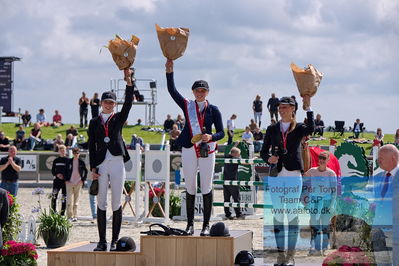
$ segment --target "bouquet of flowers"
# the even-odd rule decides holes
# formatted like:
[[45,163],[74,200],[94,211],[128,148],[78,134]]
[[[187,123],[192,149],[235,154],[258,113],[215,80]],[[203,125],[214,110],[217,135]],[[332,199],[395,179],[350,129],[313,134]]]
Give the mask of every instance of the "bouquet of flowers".
[[115,39],[109,41],[107,48],[108,48],[111,54],[114,61],[120,70],[127,69],[125,68],[130,68],[133,64],[135,60],[137,47],[138,44],[140,39],[137,37],[133,35],[132,36],[130,41],[125,40],[120,37],[121,36],[116,35]]
[[7,265],[11,266],[22,265],[28,265],[30,266],[37,265],[38,254],[34,245],[29,243],[22,243],[24,242],[19,243],[12,240],[5,242],[4,247],[0,251],[0,265]]
[[324,260],[322,265],[325,266],[339,265],[348,266],[370,266],[375,265],[375,261],[364,252],[358,247],[350,247],[346,245],[342,246],[336,251],[327,256]]
[[188,41],[189,33],[189,28],[165,28],[161,27],[156,24],[156,29],[161,49],[165,57],[172,60],[175,60],[183,55],[186,49]]

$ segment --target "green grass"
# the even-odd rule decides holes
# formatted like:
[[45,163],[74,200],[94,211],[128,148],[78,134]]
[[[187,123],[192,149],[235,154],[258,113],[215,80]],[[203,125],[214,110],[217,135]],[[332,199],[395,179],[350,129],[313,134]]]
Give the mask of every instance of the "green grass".
[[[162,133],[152,132],[141,130],[142,126],[126,126],[123,130],[123,136],[126,142],[126,143],[130,143],[132,134],[136,134],[141,137],[142,137],[145,143],[156,144],[160,144],[162,137]],[[42,139],[54,139],[57,134],[61,134],[65,140],[65,133],[68,128],[70,128],[71,124],[68,124],[61,127],[56,128],[50,127],[42,127]],[[310,145],[329,145],[329,139],[334,138],[338,142],[337,145],[338,145],[342,142],[344,138],[348,138],[353,135],[351,132],[346,132],[343,137],[333,137],[333,132],[325,132],[324,136],[327,140],[317,141],[310,141]],[[9,139],[15,139],[15,133],[18,129],[14,123],[4,123],[0,125],[0,130],[4,131],[6,135]],[[244,129],[236,129],[233,141],[240,140],[243,133],[244,133]],[[78,130],[79,134],[83,135],[87,140],[87,129],[79,128],[79,124],[73,124]],[[394,142],[394,134],[386,134],[384,138],[385,143]],[[373,144],[358,144],[366,149],[366,154],[370,154],[369,153]],[[364,133],[361,137],[371,140],[375,137],[373,133]],[[227,133],[225,137],[218,142],[223,145],[227,140]],[[30,127],[25,130],[28,137],[30,132],[33,127]],[[167,135],[165,139],[170,139]]]

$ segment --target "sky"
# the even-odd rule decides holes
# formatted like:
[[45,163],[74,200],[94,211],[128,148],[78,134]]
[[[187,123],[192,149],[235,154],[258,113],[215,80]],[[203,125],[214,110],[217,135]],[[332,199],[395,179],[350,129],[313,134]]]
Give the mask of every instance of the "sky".
[[[194,80],[206,79],[210,86],[209,102],[218,106],[221,111],[225,128],[227,119],[235,112],[238,116],[235,124],[242,129],[253,118],[252,103],[257,94],[261,95],[264,105],[262,128],[269,124],[269,116],[265,104],[273,91],[278,97],[294,95],[300,98],[289,64],[293,62],[302,67],[312,63],[324,75],[317,93],[312,99],[312,108],[315,113],[320,113],[326,125],[333,125],[335,120],[345,120],[345,127],[352,126],[356,118],[360,118],[367,130],[375,131],[380,126],[384,133],[394,133],[399,127],[398,49],[399,45],[399,1],[385,0],[338,0],[334,1],[308,0],[249,0],[243,1],[187,0],[183,1],[171,0],[69,1],[49,0],[0,0],[0,56],[20,56],[23,61],[14,63],[14,109],[28,110],[35,115],[42,107],[50,118],[57,108],[63,116],[64,123],[79,123],[78,100],[84,90],[91,98],[94,92],[102,92],[110,89],[110,80],[122,78],[122,72],[118,70],[105,46],[116,34],[127,39],[133,34],[140,38],[135,64],[137,78],[156,79],[158,88],[156,111],[156,121],[162,125],[167,113],[175,117],[182,112],[169,96],[166,88],[165,59],[160,49],[155,29],[156,23],[163,27],[185,27],[191,30],[185,55],[175,61],[175,83],[182,95],[193,99],[191,87]],[[134,105],[127,120],[132,124],[139,118],[144,119],[144,106]],[[302,121],[306,114],[299,109],[297,119]],[[138,89],[148,89],[148,83],[141,83]]]

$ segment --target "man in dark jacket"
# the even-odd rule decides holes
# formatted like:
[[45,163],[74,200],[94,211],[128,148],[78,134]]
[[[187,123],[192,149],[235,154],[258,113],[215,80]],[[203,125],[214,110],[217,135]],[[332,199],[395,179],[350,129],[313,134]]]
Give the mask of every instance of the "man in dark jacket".
[[54,178],[53,181],[53,187],[51,204],[51,208],[56,212],[57,199],[59,191],[61,190],[62,196],[61,200],[62,204],[61,209],[61,215],[65,215],[67,194],[66,190],[65,179],[67,175],[66,171],[67,169],[67,164],[69,163],[70,159],[66,157],[66,145],[59,145],[59,157],[53,161],[52,170],[52,174]]
[[272,121],[273,117],[274,115],[277,122],[278,120],[278,108],[279,100],[275,95],[275,93],[272,93],[271,95],[271,99],[270,97],[267,104],[267,107],[270,113],[270,117]]
[[21,165],[22,163],[20,158],[16,156],[17,150],[15,146],[11,146],[8,152],[8,156],[1,158],[0,162],[1,182],[0,187],[10,192],[14,196],[16,196],[18,191],[18,186],[19,172],[22,170]]

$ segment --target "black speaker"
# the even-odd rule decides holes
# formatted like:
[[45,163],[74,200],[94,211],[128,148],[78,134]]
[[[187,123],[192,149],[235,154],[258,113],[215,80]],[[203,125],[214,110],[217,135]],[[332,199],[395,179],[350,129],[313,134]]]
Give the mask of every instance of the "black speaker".
[[156,82],[155,81],[151,81],[149,84],[151,89],[157,88],[156,87]]

